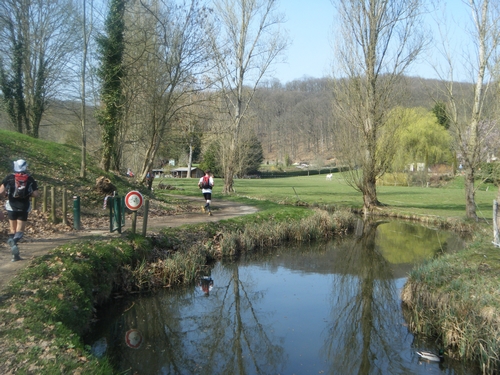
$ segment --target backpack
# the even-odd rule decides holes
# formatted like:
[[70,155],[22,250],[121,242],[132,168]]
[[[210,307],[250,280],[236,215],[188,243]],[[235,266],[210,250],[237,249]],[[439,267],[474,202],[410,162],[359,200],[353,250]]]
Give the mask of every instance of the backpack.
[[14,185],[12,195],[15,198],[21,198],[21,199],[29,197],[30,193],[28,187],[28,181],[29,175],[26,173],[21,173],[23,172],[19,173],[15,173],[14,176]]
[[209,176],[204,176],[201,184],[201,188],[204,189],[211,189],[210,180],[209,181]]

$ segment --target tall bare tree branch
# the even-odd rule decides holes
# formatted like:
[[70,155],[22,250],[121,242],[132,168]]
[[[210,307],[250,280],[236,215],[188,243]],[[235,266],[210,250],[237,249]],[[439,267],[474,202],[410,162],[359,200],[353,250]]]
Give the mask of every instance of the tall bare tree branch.
[[334,43],[336,53],[334,70],[335,82],[334,89],[336,112],[341,117],[344,133],[338,145],[343,164],[350,166],[350,183],[363,193],[364,212],[368,213],[381,203],[377,199],[376,180],[384,174],[392,156],[381,144],[381,134],[391,108],[397,104],[400,94],[397,89],[403,75],[425,46],[426,41],[421,22],[421,16],[424,11],[422,0],[332,0],[338,14],[340,32]]

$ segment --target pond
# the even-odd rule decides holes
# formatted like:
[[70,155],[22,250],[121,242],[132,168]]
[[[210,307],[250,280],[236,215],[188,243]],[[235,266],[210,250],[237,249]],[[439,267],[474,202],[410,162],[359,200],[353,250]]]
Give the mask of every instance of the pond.
[[439,348],[432,342],[419,341],[408,331],[401,307],[400,291],[412,266],[428,259],[463,247],[463,241],[455,235],[403,222],[392,222],[364,224],[360,221],[355,234],[341,240],[320,244],[282,247],[262,255],[243,259],[237,263],[216,263],[198,284],[188,288],[176,288],[152,295],[123,300],[107,307],[88,340],[96,355],[107,355],[121,374],[415,374],[477,374],[472,366],[467,367],[446,357],[443,363],[421,361],[416,353],[417,349],[438,352]]

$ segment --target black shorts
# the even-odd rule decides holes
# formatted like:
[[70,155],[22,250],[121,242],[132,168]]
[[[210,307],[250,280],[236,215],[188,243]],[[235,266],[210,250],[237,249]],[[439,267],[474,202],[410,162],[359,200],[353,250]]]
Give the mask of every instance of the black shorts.
[[203,197],[204,195],[205,200],[211,200],[211,197],[212,193],[203,193]]
[[28,212],[24,211],[7,211],[9,221],[10,220],[14,220],[27,221],[28,217]]

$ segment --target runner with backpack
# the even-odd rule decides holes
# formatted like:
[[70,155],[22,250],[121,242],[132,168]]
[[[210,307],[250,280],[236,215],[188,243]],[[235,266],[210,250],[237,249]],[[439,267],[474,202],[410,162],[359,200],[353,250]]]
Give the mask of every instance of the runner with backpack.
[[14,173],[10,174],[4,178],[0,187],[0,195],[7,195],[8,199],[5,205],[7,212],[10,226],[9,230],[8,243],[11,248],[12,258],[13,262],[20,260],[19,251],[17,244],[23,237],[27,222],[28,214],[31,210],[31,202],[30,198],[39,196],[38,186],[36,181],[27,171],[27,162],[21,159],[14,162]]
[[212,216],[211,210],[210,208],[212,189],[214,185],[214,181],[212,176],[210,174],[210,170],[206,170],[204,176],[199,179],[198,186],[201,190],[202,188],[202,193],[206,202],[205,206],[202,207],[203,212],[208,212],[208,216]]

